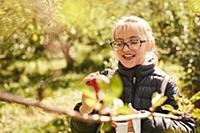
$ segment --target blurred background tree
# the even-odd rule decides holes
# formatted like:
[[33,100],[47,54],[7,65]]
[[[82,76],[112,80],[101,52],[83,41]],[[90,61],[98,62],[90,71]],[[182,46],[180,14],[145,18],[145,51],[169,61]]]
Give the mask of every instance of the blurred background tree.
[[[196,0],[179,0],[175,1],[167,0],[164,1],[160,0],[91,0],[84,1],[80,0],[15,0],[0,0],[0,80],[0,90],[7,91],[19,95],[31,98],[39,98],[40,100],[44,97],[44,101],[56,104],[60,103],[67,107],[73,107],[73,102],[69,106],[66,98],[74,100],[70,97],[74,97],[75,102],[79,93],[74,94],[69,90],[74,90],[74,85],[79,82],[84,76],[91,72],[100,71],[107,67],[113,67],[114,61],[113,54],[108,42],[112,37],[112,28],[114,23],[123,16],[130,15],[135,15],[146,19],[152,27],[156,41],[159,60],[159,66],[172,75],[176,79],[180,89],[186,97],[191,97],[195,92],[199,91],[200,81],[200,35],[199,31],[200,27],[200,1]],[[63,125],[67,121],[57,116],[51,116],[52,119],[46,119],[46,121],[37,125],[33,128],[31,124],[24,128],[24,132],[30,128],[35,132],[41,131],[57,132],[62,130],[64,133]],[[16,106],[12,108],[4,103],[0,103],[0,128],[5,127],[3,131],[7,131],[4,124],[9,121],[11,116],[15,118],[20,112],[14,112],[15,115],[7,116],[4,111],[21,110],[25,109]],[[47,130],[49,126],[56,126],[51,131]],[[10,129],[10,131],[18,125],[17,124]],[[42,118],[39,114],[37,118]]]

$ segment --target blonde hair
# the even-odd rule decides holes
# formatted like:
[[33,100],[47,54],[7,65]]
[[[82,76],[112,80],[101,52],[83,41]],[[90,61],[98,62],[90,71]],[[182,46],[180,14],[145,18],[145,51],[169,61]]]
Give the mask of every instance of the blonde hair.
[[157,63],[157,57],[155,53],[156,53],[155,46],[155,38],[153,36],[152,30],[149,24],[143,19],[136,16],[125,16],[127,17],[122,17],[117,23],[114,28],[113,35],[114,40],[115,40],[118,33],[122,31],[126,31],[128,29],[134,30],[138,35],[144,39],[145,39],[150,42],[154,45],[154,47],[148,54],[148,58],[149,56],[151,57],[153,56]]
[[151,27],[149,25],[144,19],[134,16],[129,16],[125,17],[122,17],[115,26],[114,29],[113,36],[114,40],[118,32],[122,31],[120,30],[125,30],[129,28],[133,29],[135,31],[146,38],[147,40],[152,41],[155,43],[155,40],[153,36]]

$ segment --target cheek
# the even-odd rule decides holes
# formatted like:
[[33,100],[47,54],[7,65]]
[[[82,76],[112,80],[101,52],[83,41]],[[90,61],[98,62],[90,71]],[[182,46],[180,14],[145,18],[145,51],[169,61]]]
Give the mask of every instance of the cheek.
[[147,52],[145,51],[139,51],[141,52],[137,53],[137,60],[142,61],[140,60],[145,60]]
[[119,58],[121,54],[120,53],[120,52],[115,51],[115,56],[117,56]]
[[143,47],[141,47],[137,50],[135,50],[135,52],[138,56],[142,56],[146,54],[148,52],[148,48],[144,45],[141,46]]

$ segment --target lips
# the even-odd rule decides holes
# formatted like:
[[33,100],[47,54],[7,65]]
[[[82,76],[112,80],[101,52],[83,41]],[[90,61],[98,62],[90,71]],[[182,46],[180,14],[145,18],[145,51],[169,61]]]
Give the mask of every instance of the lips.
[[125,54],[121,56],[126,60],[131,60],[136,56],[132,54]]

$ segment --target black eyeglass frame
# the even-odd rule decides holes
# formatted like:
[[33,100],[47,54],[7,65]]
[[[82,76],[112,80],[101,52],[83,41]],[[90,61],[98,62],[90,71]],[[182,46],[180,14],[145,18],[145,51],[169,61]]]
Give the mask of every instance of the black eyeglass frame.
[[[118,50],[115,48],[114,48],[113,44],[118,41],[113,40],[115,41],[111,41],[110,44],[112,48],[116,51],[124,50],[122,49],[126,46],[125,45],[131,50],[134,50],[130,48],[128,42],[133,41],[133,40],[124,41],[120,41],[123,43],[123,47],[119,50]],[[139,44],[140,42],[140,48],[143,42],[144,43],[148,41],[146,40],[138,40],[137,40]],[[135,41],[136,41],[136,40],[135,39]]]

